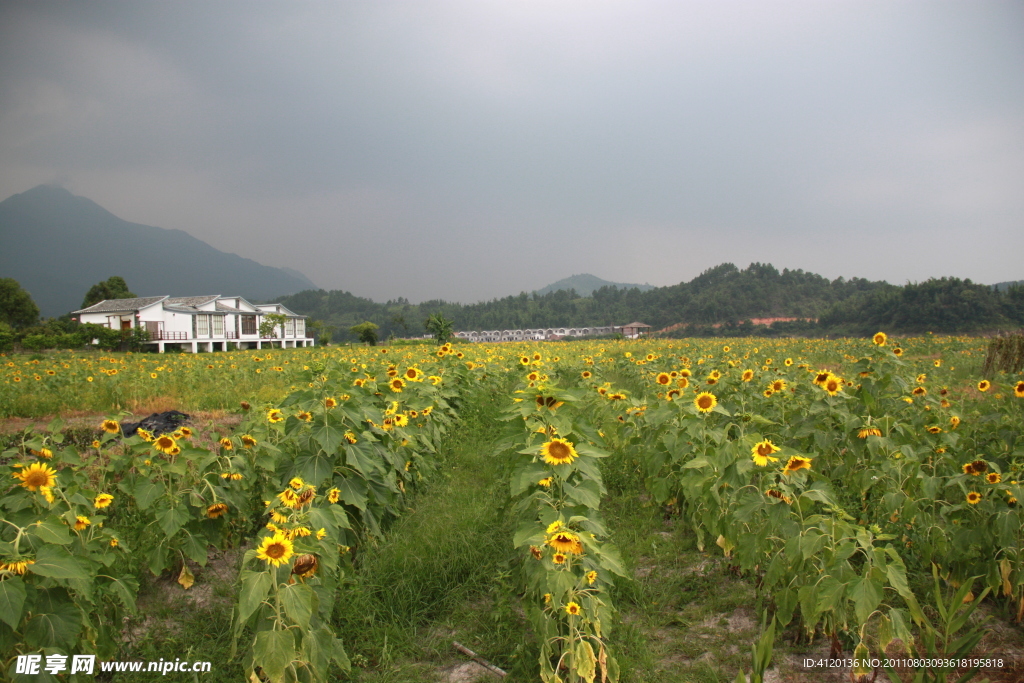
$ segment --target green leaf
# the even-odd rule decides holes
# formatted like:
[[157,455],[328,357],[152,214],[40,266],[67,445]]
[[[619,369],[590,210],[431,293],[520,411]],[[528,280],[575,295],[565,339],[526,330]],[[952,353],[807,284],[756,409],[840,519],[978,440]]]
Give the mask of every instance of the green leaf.
[[581,482],[576,487],[565,483],[563,490],[566,496],[571,502],[585,506],[596,511],[600,506],[600,491],[596,482],[586,480]]
[[87,581],[93,579],[66,549],[60,546],[43,546],[38,551],[34,563],[28,566],[28,570],[37,575],[61,579],[75,579]]
[[67,592],[62,589],[50,589],[37,597],[33,617],[26,623],[24,631],[24,642],[30,649],[47,648],[59,648],[68,649],[75,645],[82,621],[81,611],[70,601]]
[[304,584],[296,583],[282,588],[280,592],[283,607],[287,615],[304,630],[308,630],[311,617],[314,610],[314,594],[312,589]]
[[262,668],[264,673],[272,683],[284,683],[286,667],[293,661],[295,653],[295,642],[291,630],[275,630],[257,632],[253,648],[254,663]]
[[334,465],[334,457],[319,452],[317,453],[300,455],[296,457],[294,463],[296,475],[300,477],[305,481],[318,486],[323,482],[332,476]]
[[708,461],[706,457],[701,456],[693,459],[689,461],[683,465],[683,469],[694,469],[706,467],[710,466],[710,462]]
[[244,569],[241,573],[241,588],[239,593],[238,612],[238,620],[235,629],[240,631],[242,627],[253,613],[268,596],[273,580],[268,572],[256,572]]
[[159,497],[164,493],[164,486],[162,482],[153,482],[146,479],[139,479],[136,483],[134,491],[134,496],[136,504],[140,510],[145,510]]
[[66,545],[71,543],[71,539],[68,526],[64,523],[56,516],[50,516],[31,527],[31,533],[44,542],[50,544]]
[[365,481],[356,477],[352,477],[340,480],[335,479],[335,484],[340,492],[340,499],[347,504],[352,505],[361,510],[366,510],[367,496],[367,489]]
[[853,601],[858,624],[864,624],[882,601],[882,588],[873,580],[865,576],[852,583],[850,590],[850,597]]
[[12,629],[17,630],[20,622],[26,596],[26,590],[24,582],[20,576],[15,576],[0,582],[0,619],[10,625]]
[[106,578],[111,582],[106,586],[110,588],[128,610],[134,615],[137,611],[135,598],[138,593],[138,583],[132,575],[128,575],[118,578],[107,576],[97,578]]
[[518,548],[532,541],[541,541],[544,536],[544,527],[535,521],[527,521],[522,523],[514,535],[513,544],[513,548]]
[[175,506],[162,511],[157,514],[156,519],[161,529],[169,539],[188,521],[189,517],[187,509],[183,506]]
[[[312,435],[316,442],[320,444],[327,453],[337,453],[342,440],[345,438],[345,423],[331,413],[325,414],[323,422],[317,418],[316,423],[312,429]],[[316,481],[323,481],[323,479],[316,479]]]
[[511,495],[516,496],[523,492],[531,489],[538,484],[536,483],[550,474],[547,466],[542,463],[536,462],[531,462],[517,470],[513,475],[511,479]]

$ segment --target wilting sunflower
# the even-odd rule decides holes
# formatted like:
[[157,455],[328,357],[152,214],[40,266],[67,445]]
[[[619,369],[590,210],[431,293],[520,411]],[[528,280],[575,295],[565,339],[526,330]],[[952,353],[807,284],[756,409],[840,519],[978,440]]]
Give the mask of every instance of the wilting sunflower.
[[115,434],[120,432],[120,426],[118,422],[110,419],[107,419],[102,421],[101,427],[103,431],[108,433]]
[[107,507],[113,502],[114,498],[111,494],[107,493],[100,493],[95,497],[93,505],[95,509],[101,509]]
[[153,443],[155,449],[167,454],[172,454],[177,445],[173,437],[169,435],[165,434],[157,438]]
[[988,470],[988,465],[986,461],[982,460],[975,460],[970,463],[971,467],[973,471],[972,473],[976,475],[980,475]]
[[694,398],[694,404],[698,411],[702,413],[709,413],[718,405],[717,397],[713,394],[709,392],[701,392]]
[[537,546],[531,545],[530,550],[531,555],[537,560],[541,560],[543,556],[543,552],[541,548]]
[[765,491],[765,495],[769,497],[775,498],[789,504],[792,502],[792,499],[784,494],[780,491],[773,489],[769,489]]
[[35,560],[16,560],[16,561],[5,563],[0,563],[0,571],[4,571],[19,575],[24,575],[29,565],[35,564]]
[[565,610],[566,614],[576,616],[580,614],[582,609],[578,603],[571,601],[565,605]]
[[309,578],[316,574],[319,567],[319,561],[315,554],[304,554],[297,557],[290,572],[302,578]]
[[788,475],[793,473],[801,469],[810,469],[812,460],[801,456],[791,456],[784,469],[784,473]]
[[887,335],[883,332],[878,332],[873,336],[872,340],[875,345],[880,346],[884,346],[887,341]]
[[256,446],[258,442],[255,438],[247,434],[243,434],[240,438],[242,445],[246,448],[252,448]]
[[882,437],[882,432],[876,427],[866,427],[861,429],[858,433],[858,438],[865,439],[869,436],[877,436]]
[[215,519],[220,517],[226,513],[229,509],[227,505],[223,503],[217,503],[210,505],[207,509],[206,514],[208,518]]
[[570,464],[578,455],[573,444],[567,440],[556,437],[541,446],[541,453],[543,461],[548,464],[555,465]]
[[754,463],[759,466],[765,466],[770,462],[777,462],[778,458],[772,456],[772,454],[781,450],[769,440],[766,439],[754,445],[751,452]]
[[56,471],[48,466],[40,463],[34,463],[12,475],[21,480],[21,485],[29,490],[35,492],[39,487],[52,488],[56,482]]
[[966,495],[966,500],[969,504],[974,505],[978,504],[982,498],[981,494],[977,492],[971,491]]
[[292,541],[281,533],[277,533],[272,536],[265,537],[257,551],[256,557],[276,567],[287,563],[291,558],[294,553],[294,547]]
[[986,392],[991,387],[991,383],[987,380],[982,380],[978,382],[977,387],[978,391],[982,392]]

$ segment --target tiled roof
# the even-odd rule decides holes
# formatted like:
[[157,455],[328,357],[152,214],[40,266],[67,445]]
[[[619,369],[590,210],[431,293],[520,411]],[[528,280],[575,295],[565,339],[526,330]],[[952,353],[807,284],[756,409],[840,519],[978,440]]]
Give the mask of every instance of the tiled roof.
[[105,300],[86,308],[75,311],[72,313],[95,313],[112,312],[135,311],[161,301],[167,298],[166,296],[158,296],[156,297],[142,297],[122,299]]
[[207,295],[205,296],[179,297],[172,297],[167,299],[166,303],[170,305],[195,307],[207,303],[212,300],[218,299],[220,295]]

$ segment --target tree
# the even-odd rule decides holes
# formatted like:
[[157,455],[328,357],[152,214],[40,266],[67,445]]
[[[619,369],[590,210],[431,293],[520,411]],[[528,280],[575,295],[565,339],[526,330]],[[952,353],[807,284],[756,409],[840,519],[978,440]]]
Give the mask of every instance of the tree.
[[5,323],[16,329],[25,327],[35,324],[38,320],[40,311],[28,292],[24,290],[18,282],[12,278],[0,278],[0,322]]
[[270,338],[274,337],[276,328],[280,326],[283,331],[287,319],[287,315],[272,313],[262,315],[262,321],[259,326],[259,333],[261,338]]
[[437,312],[429,316],[425,323],[425,327],[434,337],[437,341],[438,345],[442,345],[452,337],[454,332],[453,329],[454,321],[445,319],[441,313]]
[[135,298],[136,294],[132,293],[129,289],[124,279],[119,276],[112,276],[105,281],[95,284],[89,289],[83,301],[82,307],[83,309],[105,300],[114,299]]
[[351,327],[350,332],[355,335],[362,342],[374,347],[378,340],[377,330],[379,326],[374,323],[367,321]]

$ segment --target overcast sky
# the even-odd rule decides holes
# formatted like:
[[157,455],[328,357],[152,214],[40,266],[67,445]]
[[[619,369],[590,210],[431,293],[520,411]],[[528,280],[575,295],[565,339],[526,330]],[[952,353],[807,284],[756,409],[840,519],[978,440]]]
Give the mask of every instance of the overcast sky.
[[450,2],[5,2],[0,3],[0,199],[44,183],[57,183],[130,221],[186,231],[212,245],[270,265],[293,267],[326,289],[343,289],[381,301],[399,296],[468,302],[532,290],[573,274],[587,272],[609,280],[670,286],[727,260],[742,268],[754,260],[836,276],[884,279],[896,284],[950,275],[987,283],[1024,279],[1024,2],[755,1],[751,2],[536,2],[515,0]]

